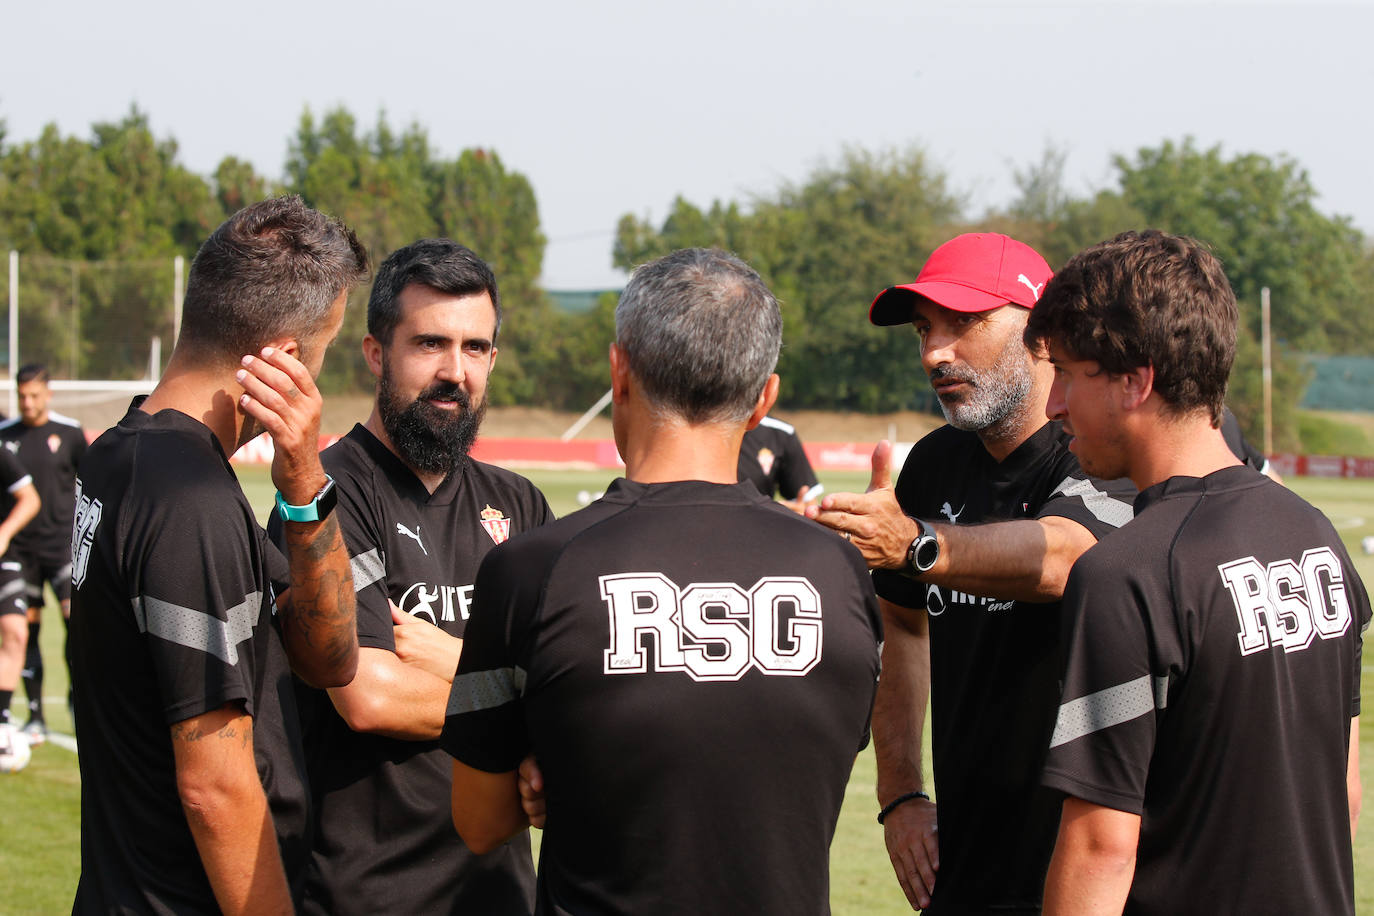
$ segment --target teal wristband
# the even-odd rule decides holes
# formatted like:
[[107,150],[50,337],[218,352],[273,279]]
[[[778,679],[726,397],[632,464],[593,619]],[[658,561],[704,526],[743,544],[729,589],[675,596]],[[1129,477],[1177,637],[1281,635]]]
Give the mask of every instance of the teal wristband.
[[310,503],[298,506],[287,503],[279,490],[276,494],[276,507],[283,521],[302,522],[315,522],[328,517],[337,503],[337,495],[333,478],[326,474],[326,483]]

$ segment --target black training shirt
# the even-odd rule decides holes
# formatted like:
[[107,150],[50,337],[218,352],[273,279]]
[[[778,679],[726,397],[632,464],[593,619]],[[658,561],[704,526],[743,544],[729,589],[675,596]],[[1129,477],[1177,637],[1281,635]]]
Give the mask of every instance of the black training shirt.
[[859,553],[828,531],[767,500],[748,483],[725,485],[694,481],[646,485],[620,479],[591,507],[494,549],[483,565],[441,744],[469,766],[492,772],[510,771],[532,750],[544,773],[548,808],[539,869],[539,912],[622,914],[818,914],[828,912],[828,850],[856,752],[864,744],[878,670],[881,627],[869,578]]
[[[473,857],[456,834],[450,812],[451,760],[434,741],[410,741],[351,731],[324,691],[302,687],[302,703],[307,709],[310,770],[318,820],[305,912],[338,914],[392,912],[425,913],[528,913],[533,897],[534,875],[527,833],[487,856]],[[522,476],[469,459],[431,494],[407,466],[362,425],[321,454],[325,469],[335,480],[339,498],[337,511],[352,563],[360,646],[395,651],[389,601],[454,636],[463,637],[470,610],[472,587],[482,556],[509,537],[553,519],[543,495]]]
[[[939,822],[940,869],[930,914],[996,906],[1011,912],[1038,912],[1059,818],[1059,799],[1039,786],[1039,775],[1058,703],[1058,603],[1035,603],[971,594],[919,582],[888,571],[873,572],[878,594],[901,607],[926,608],[929,614],[933,758]],[[1000,463],[993,459],[975,433],[944,426],[925,436],[911,451],[896,483],[896,495],[904,511],[913,517],[961,525],[1064,516],[1100,536],[1131,519],[1134,488],[1128,481],[1101,482],[1086,476],[1067,447],[1069,439],[1056,421],[1044,425]]]
[[100,914],[121,906],[137,912],[210,913],[218,910],[178,796],[170,726],[231,703],[253,716],[253,743],[260,777],[270,803],[288,880],[297,889],[304,869],[307,816],[303,760],[288,662],[274,618],[274,582],[285,581],[288,564],[260,527],[215,436],[204,424],[172,409],[149,415],[137,409],[139,398],[119,424],[102,435],[87,453],[77,482],[70,651],[82,786],[81,875],[73,911]]
[[1324,516],[1290,491],[1246,467],[1231,467],[1200,478],[1174,477],[1139,494],[1135,521],[1104,539],[1077,562],[1065,595],[1067,665],[1065,686],[1044,779],[1054,790],[1142,816],[1136,867],[1126,913],[1352,913],[1352,859],[1346,780],[1350,719],[1360,713],[1361,631],[1371,618],[1368,596],[1336,532]]

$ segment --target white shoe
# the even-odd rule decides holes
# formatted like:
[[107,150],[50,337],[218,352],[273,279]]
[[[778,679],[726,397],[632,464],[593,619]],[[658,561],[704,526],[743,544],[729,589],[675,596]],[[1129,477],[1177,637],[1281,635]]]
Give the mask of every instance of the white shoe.
[[31,758],[31,754],[29,742],[24,734],[10,723],[0,724],[0,773],[7,773],[18,772],[28,765]]

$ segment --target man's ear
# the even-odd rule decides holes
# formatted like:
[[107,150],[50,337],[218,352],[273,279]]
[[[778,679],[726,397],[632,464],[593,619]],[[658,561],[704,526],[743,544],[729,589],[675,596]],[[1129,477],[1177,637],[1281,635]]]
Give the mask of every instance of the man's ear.
[[609,345],[608,355],[610,367],[613,404],[623,404],[628,396],[630,371],[627,358],[614,342]]
[[380,379],[382,374],[382,344],[369,332],[364,337],[361,345],[362,353],[369,368],[374,377]]
[[1152,366],[1144,365],[1133,369],[1121,375],[1122,385],[1122,407],[1127,410],[1137,409],[1143,405],[1153,391],[1154,370]]
[[299,360],[301,351],[299,340],[295,338],[284,337],[267,342],[263,348],[270,347],[285,353]]
[[774,372],[769,377],[759,395],[754,409],[749,418],[746,429],[754,429],[773,407],[779,394],[780,377]]

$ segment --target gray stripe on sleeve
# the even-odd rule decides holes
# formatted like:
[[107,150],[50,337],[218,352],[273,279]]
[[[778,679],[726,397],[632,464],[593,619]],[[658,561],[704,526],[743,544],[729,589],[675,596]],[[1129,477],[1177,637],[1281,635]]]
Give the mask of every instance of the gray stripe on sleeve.
[[447,712],[450,716],[492,709],[514,701],[523,693],[527,675],[524,669],[515,667],[468,673],[456,677],[452,686]]
[[1167,689],[1167,679],[1157,679],[1147,674],[1129,682],[1099,691],[1062,704],[1059,709],[1050,747],[1054,748],[1093,733],[1144,715],[1156,707],[1157,681],[1164,681]]
[[365,553],[353,557],[350,562],[355,591],[358,592],[382,579],[385,575],[385,568],[379,548],[375,547]]
[[1123,501],[1100,489],[1089,479],[1080,479],[1068,477],[1055,489],[1066,496],[1081,498],[1086,508],[1099,520],[1119,528],[1133,519],[1133,503]]
[[238,661],[238,644],[251,636],[261,611],[262,592],[252,592],[241,603],[226,610],[227,621],[222,621],[212,614],[147,596],[141,596],[133,600],[133,611],[141,631],[177,644],[212,655],[230,665],[236,665]]

